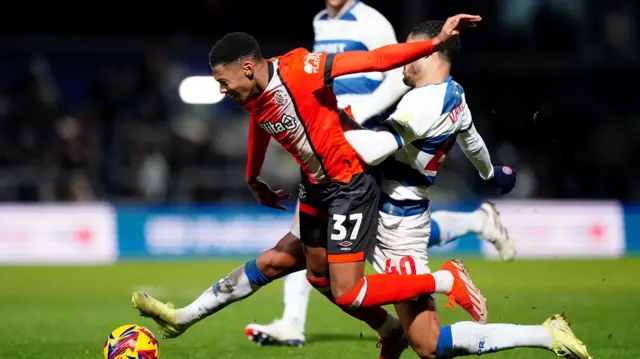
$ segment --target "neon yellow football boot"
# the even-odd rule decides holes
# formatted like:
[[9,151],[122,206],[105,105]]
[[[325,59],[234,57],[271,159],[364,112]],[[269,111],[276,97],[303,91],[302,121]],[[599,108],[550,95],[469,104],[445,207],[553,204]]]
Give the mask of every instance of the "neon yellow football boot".
[[162,303],[146,293],[142,292],[134,292],[132,296],[132,301],[134,308],[138,309],[141,315],[141,316],[153,319],[158,325],[158,330],[161,334],[161,338],[174,338],[179,336],[184,333],[189,326],[177,324],[177,311],[172,303]]
[[548,329],[552,338],[552,347],[551,349],[558,357],[570,359],[594,359],[588,354],[587,347],[575,335],[572,330],[569,322],[564,314],[557,314],[550,317],[541,325]]

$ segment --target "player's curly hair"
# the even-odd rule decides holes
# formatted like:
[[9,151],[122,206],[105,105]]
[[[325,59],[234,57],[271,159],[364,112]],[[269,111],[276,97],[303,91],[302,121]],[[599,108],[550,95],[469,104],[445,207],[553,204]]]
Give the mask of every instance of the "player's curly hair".
[[209,53],[209,62],[211,67],[214,67],[218,65],[228,65],[236,62],[242,59],[249,58],[258,59],[256,60],[263,59],[259,45],[254,37],[244,32],[234,32],[227,34],[217,41]]
[[[427,37],[432,38],[438,35],[442,29],[445,23],[444,21],[436,20],[431,20],[419,24],[412,29],[410,33],[411,36],[418,36],[422,35]],[[457,58],[461,50],[461,42],[459,36],[455,36],[447,41],[443,49],[439,51],[441,56],[451,63]]]

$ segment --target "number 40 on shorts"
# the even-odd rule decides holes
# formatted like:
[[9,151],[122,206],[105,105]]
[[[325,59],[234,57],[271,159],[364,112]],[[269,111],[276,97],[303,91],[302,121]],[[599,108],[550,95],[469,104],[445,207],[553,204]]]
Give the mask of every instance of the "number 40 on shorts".
[[404,256],[398,261],[397,266],[394,260],[390,259],[386,259],[385,268],[385,274],[392,274],[413,275],[417,273],[416,269],[416,265],[413,257],[409,256]]

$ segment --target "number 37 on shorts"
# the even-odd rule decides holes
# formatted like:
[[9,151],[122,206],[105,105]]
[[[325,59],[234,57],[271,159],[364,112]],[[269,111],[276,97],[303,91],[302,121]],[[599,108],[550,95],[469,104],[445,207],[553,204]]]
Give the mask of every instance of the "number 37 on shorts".
[[343,252],[349,252],[358,240],[358,236],[362,224],[363,214],[361,213],[352,213],[348,215],[336,214],[332,215],[330,223],[331,230],[330,235],[330,240]]
[[302,184],[305,196],[300,196],[300,217],[301,239],[304,244],[311,247],[326,247],[329,262],[342,263],[365,261],[365,253],[369,253],[375,244],[379,214],[378,207],[380,192],[374,176],[366,172],[353,176],[349,183],[310,184],[303,178]]

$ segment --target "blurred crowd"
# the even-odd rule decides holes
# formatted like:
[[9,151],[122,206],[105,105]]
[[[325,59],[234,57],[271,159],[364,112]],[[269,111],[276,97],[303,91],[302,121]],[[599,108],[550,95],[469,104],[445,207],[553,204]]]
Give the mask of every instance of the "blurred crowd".
[[[228,201],[249,199],[244,184],[244,158],[246,154],[246,114],[239,108],[226,100],[217,106],[184,104],[177,95],[180,82],[189,72],[188,67],[170,59],[163,52],[153,52],[145,58],[116,66],[109,64],[92,68],[78,84],[69,84],[66,72],[56,72],[45,56],[30,56],[19,73],[3,84],[0,93],[0,199],[6,201],[90,201],[161,202],[170,201],[191,202]],[[273,172],[277,180],[284,176],[288,186],[299,172],[288,173],[266,166],[266,174]],[[61,88],[69,87],[76,97],[75,101],[65,97]],[[279,160],[284,153],[276,150],[269,158],[269,163]]]
[[[27,54],[18,61],[0,66],[0,201],[105,201],[147,203],[179,202],[189,203],[251,201],[243,182],[248,118],[241,108],[226,100],[216,105],[186,105],[177,96],[180,80],[192,74],[207,75],[206,52],[197,66],[166,51],[151,51],[125,63],[103,56],[89,68],[74,65],[94,60],[78,60],[72,55]],[[475,122],[492,153],[495,164],[509,164],[517,169],[519,183],[512,197],[577,198],[614,198],[629,201],[640,201],[640,170],[632,164],[640,151],[640,143],[633,138],[640,133],[640,103],[636,101],[632,85],[640,79],[635,53],[637,46],[628,46],[635,38],[620,39],[630,25],[625,11],[614,11],[591,42],[581,29],[579,0],[553,1],[566,10],[565,15],[539,19],[548,23],[555,19],[573,30],[556,42],[544,42],[545,54],[526,53],[527,44],[541,39],[533,35],[537,24],[525,21],[509,21],[504,17],[502,27],[511,29],[501,45],[502,51],[473,48],[464,50],[460,62],[454,69],[454,76],[465,88]],[[432,194],[434,201],[463,201],[496,194],[487,190],[459,150],[453,150]],[[274,185],[295,192],[299,174],[296,164],[276,145],[271,145],[263,176]],[[525,18],[535,2],[519,0],[506,2],[513,8],[508,12]],[[587,56],[589,46],[598,46],[597,57]]]

